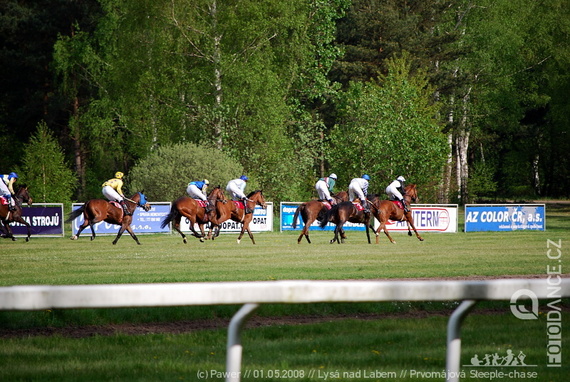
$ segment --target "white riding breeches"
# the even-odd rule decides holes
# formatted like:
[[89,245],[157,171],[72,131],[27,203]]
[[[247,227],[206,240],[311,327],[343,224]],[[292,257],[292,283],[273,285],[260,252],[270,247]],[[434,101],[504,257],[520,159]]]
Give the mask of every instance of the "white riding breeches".
[[115,189],[110,186],[103,186],[102,191],[103,195],[110,201],[115,201],[120,202],[124,199]]

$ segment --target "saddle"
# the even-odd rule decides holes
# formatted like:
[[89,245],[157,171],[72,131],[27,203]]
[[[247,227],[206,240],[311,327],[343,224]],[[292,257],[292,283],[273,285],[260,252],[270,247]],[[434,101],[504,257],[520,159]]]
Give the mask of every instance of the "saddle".
[[7,200],[4,196],[0,196],[0,205],[6,205],[10,204],[8,202],[8,198]]
[[333,207],[332,206],[329,201],[325,200],[320,200],[323,204],[326,209],[327,207],[327,210],[329,210]]
[[364,209],[361,204],[360,202],[353,202],[355,201],[352,202],[355,208],[359,211],[364,211]]
[[399,209],[404,210],[404,206],[403,205],[400,201],[396,200],[392,200],[391,202],[395,204]]
[[245,207],[242,201],[233,201],[234,205],[235,203],[236,208],[241,209],[245,209]]
[[109,201],[109,205],[110,204],[115,207],[119,209],[121,213],[121,214],[118,220],[119,223],[122,223],[124,216],[124,212],[122,207],[120,203],[116,201]]
[[199,199],[194,199],[196,202],[200,207],[204,207],[204,208],[208,206],[208,201],[204,201]]

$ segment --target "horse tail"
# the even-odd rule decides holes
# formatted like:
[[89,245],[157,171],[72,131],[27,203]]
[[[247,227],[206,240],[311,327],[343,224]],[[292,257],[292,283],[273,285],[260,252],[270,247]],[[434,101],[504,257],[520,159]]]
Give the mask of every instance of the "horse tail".
[[69,215],[66,221],[67,223],[71,222],[84,213],[85,207],[86,205],[84,204],[79,208],[75,210],[72,211]]
[[180,214],[176,206],[177,205],[173,205],[168,215],[162,220],[161,224],[161,228],[164,228]]
[[333,215],[337,213],[338,209],[339,209],[338,204],[335,204],[331,209],[327,211],[325,217],[320,221],[319,225],[322,230],[328,223]]
[[295,229],[297,225],[297,219],[299,215],[300,212],[305,209],[305,205],[304,203],[300,205],[295,211],[292,224],[293,229]]

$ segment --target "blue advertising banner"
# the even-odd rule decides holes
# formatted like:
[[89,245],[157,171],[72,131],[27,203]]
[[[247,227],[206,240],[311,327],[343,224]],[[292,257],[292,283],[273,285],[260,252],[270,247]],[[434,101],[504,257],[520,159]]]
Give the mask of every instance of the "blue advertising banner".
[[[151,203],[151,210],[145,211],[140,208],[136,208],[131,226],[135,233],[170,233],[170,229],[169,225],[163,228],[160,227],[161,222],[165,216],[170,212],[170,203]],[[117,225],[110,224],[105,222],[100,222],[95,225],[94,228],[96,234],[117,234],[120,227]],[[84,221],[83,216],[80,216],[72,222],[72,232],[75,236],[79,227]],[[72,209],[75,210],[81,207],[84,204],[73,204]],[[86,228],[83,232],[91,233],[89,228]]]
[[[292,227],[294,214],[299,205],[303,203],[300,202],[281,202],[280,207],[280,231],[302,230],[304,226],[304,223],[299,215],[297,219],[297,224],[295,229]],[[365,231],[365,226],[361,224],[347,222],[343,227],[345,230],[358,231]],[[332,231],[335,229],[335,225],[331,223],[328,223],[323,230]],[[318,220],[311,225],[311,229],[320,229]]]
[[497,205],[490,205],[465,205],[465,232],[484,231],[504,231],[527,230],[545,230],[545,204],[523,204],[517,205],[513,204]]
[[[23,219],[30,224],[31,236],[64,236],[64,225],[63,204],[57,203],[34,203],[31,207],[25,206],[22,208]],[[10,226],[15,236],[27,236],[27,229],[25,225],[20,223],[11,223]]]

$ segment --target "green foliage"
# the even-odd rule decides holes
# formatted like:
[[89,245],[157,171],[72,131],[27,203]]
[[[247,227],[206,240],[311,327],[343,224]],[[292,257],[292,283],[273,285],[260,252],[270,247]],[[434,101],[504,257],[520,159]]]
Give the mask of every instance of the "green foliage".
[[[242,166],[217,149],[204,146],[200,146],[190,143],[181,143],[158,148],[135,165],[128,174],[127,186],[130,192],[144,191],[150,201],[171,201],[186,194],[187,184],[191,181],[208,179],[210,183],[210,188],[219,185],[225,190],[227,182],[240,176],[243,172]],[[247,184],[251,190],[256,185],[254,180],[252,185]]]
[[63,151],[53,136],[46,123],[42,121],[38,124],[36,133],[31,137],[29,142],[25,147],[23,161],[23,179],[28,186],[31,194],[35,202],[52,202],[65,203],[70,202],[77,184],[74,174],[65,163]]
[[336,126],[330,141],[331,149],[330,160],[339,173],[340,179],[345,182],[364,173],[372,175],[371,190],[382,192],[389,181],[399,175],[404,175],[409,182],[418,183],[424,187],[437,179],[444,163],[447,152],[446,142],[435,117],[437,110],[429,103],[431,92],[424,75],[411,76],[408,55],[401,58],[390,60],[388,76],[380,79],[382,83],[352,83],[341,106],[341,123]]

